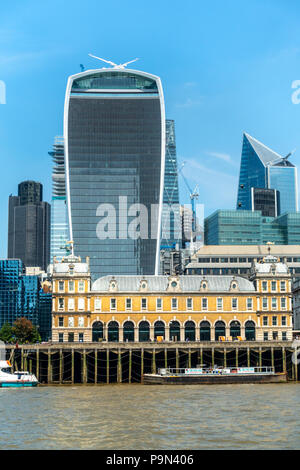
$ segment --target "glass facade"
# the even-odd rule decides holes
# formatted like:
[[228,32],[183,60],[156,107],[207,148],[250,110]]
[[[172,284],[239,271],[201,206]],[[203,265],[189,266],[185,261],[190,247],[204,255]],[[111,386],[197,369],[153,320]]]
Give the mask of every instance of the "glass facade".
[[56,137],[54,142],[53,149],[49,154],[52,158],[53,163],[52,182],[52,193],[51,216],[51,264],[55,256],[58,261],[61,261],[62,257],[68,254],[66,248],[66,243],[70,240],[67,216],[66,192],[65,177],[64,145],[64,141],[63,137]]
[[0,329],[4,323],[13,324],[16,319],[20,317],[25,317],[31,321],[33,325],[38,326],[42,339],[46,339],[50,338],[51,324],[52,297],[51,293],[45,293],[40,288],[40,281],[38,276],[29,276],[24,274],[24,265],[21,260],[12,260],[0,260]]
[[166,148],[165,165],[164,188],[163,200],[162,219],[162,232],[161,249],[174,249],[177,243],[181,248],[181,223],[179,199],[178,174],[175,133],[175,124],[173,120],[166,120]]
[[299,244],[300,236],[300,213],[293,213],[285,214],[276,218],[272,217],[264,217],[260,211],[241,211],[230,210],[226,211],[217,211],[205,219],[205,245],[264,245],[268,242],[272,242],[277,245],[295,245]]
[[240,171],[237,204],[237,210],[256,210],[253,206],[253,199],[251,195],[253,188],[270,189],[277,190],[278,201],[277,212],[275,215],[281,215],[287,212],[296,212],[298,208],[297,168],[287,159],[283,158],[278,154],[267,147],[263,144],[247,134],[243,134],[243,142]]
[[[165,123],[163,97],[159,86],[160,82],[159,78],[141,73],[132,73],[126,70],[115,71],[107,70],[100,70],[91,74],[85,72],[69,79],[70,88],[65,111],[65,132],[67,173],[68,177],[70,222],[75,253],[83,258],[89,255],[92,275],[93,279],[109,274],[154,274],[157,265],[159,242],[159,209],[156,214],[154,225],[150,226],[151,204],[160,207],[162,199],[162,187],[165,150],[162,146]],[[149,224],[146,228],[147,236],[131,237],[126,233],[139,214],[133,204],[143,204],[148,210]],[[137,223],[137,230],[146,230]],[[151,90],[151,95],[146,96],[145,90]],[[151,237],[150,227],[156,235]],[[102,228],[110,232],[104,233]],[[107,219],[107,225],[103,222]]]
[[297,172],[295,167],[285,166],[273,166],[268,168],[269,188],[275,189],[279,191],[279,209],[278,214],[283,214],[287,212],[295,212],[298,210],[297,191]]

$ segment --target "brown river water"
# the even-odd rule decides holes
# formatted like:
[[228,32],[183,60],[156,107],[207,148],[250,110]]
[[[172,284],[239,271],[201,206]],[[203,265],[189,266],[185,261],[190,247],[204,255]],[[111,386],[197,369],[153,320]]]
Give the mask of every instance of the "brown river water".
[[217,449],[300,449],[300,384],[284,384],[257,385],[177,386],[113,385],[93,386],[43,386],[32,389],[0,389],[0,449],[92,449],[119,450],[144,449],[152,450]]

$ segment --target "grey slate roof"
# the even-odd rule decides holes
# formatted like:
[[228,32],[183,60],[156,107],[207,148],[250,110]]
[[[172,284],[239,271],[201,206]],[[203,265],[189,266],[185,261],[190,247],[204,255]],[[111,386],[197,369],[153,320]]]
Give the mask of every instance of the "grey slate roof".
[[[109,290],[110,282],[114,280],[117,284],[117,292],[141,292],[140,285],[142,279],[146,281],[148,286],[147,291],[150,292],[166,292],[170,281],[168,276],[129,276],[105,276],[98,279],[92,284],[91,290],[94,292],[108,292]],[[254,284],[250,281],[240,276],[220,276],[191,276],[188,275],[184,276],[179,276],[180,286],[180,292],[200,292],[201,281],[206,281],[208,285],[208,292],[225,292],[230,290],[230,286],[233,279],[238,285],[239,291],[246,292],[255,292]]]

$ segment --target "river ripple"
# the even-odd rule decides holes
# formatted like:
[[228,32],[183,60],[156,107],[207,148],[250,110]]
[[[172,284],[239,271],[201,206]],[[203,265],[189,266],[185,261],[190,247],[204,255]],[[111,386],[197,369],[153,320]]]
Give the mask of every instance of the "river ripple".
[[300,445],[300,384],[238,385],[201,386],[197,385],[181,386],[145,386],[138,384],[126,385],[80,386],[58,386],[40,387],[33,389],[0,389],[0,449],[140,449],[299,449]]

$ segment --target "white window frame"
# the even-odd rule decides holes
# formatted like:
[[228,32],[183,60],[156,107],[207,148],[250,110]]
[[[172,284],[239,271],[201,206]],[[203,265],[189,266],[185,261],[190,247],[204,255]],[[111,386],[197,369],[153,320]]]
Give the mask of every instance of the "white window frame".
[[[148,299],[146,297],[142,297],[144,298],[141,298],[141,309],[142,311],[146,311],[148,308]],[[143,307],[143,302],[144,300],[146,305],[144,306]]]
[[68,327],[73,328],[74,328],[74,317],[70,316],[68,318]]
[[79,327],[83,328],[84,326],[84,318],[83,316],[79,316],[78,319],[78,327]]
[[79,298],[78,299],[78,310],[80,311],[84,311],[85,309],[85,298],[81,297]]
[[[246,307],[247,307],[247,311],[253,311],[253,298],[247,298],[247,302]],[[248,303],[249,304],[250,302],[251,306],[249,307]]]
[[[68,280],[68,292],[75,293],[75,282],[74,280],[70,280],[69,282]],[[71,286],[73,282],[74,289],[71,289],[70,286],[70,284]]]
[[101,309],[101,299],[99,298],[95,298],[94,303],[94,310],[98,312],[99,311],[100,313]]
[[[272,297],[271,302],[271,310],[277,310],[278,306],[277,298],[276,297]],[[273,303],[274,299],[276,302],[276,306],[274,307]]]
[[[64,310],[64,304],[65,306],[64,298],[58,298],[58,310]],[[62,306],[60,306],[60,301],[62,301]]]
[[[112,311],[116,311],[117,309],[117,299],[115,298],[111,298],[110,301],[110,310]],[[115,305],[113,308],[112,304],[114,300]]]
[[[202,311],[208,311],[208,299],[207,297],[203,297],[201,301],[201,307]],[[203,305],[204,301],[206,302],[206,306]]]
[[[234,297],[230,300],[232,300],[231,302],[231,306],[233,311],[237,311],[238,309],[238,298],[236,297]],[[236,305],[234,308],[233,303],[234,299],[236,301]]]
[[[174,296],[171,300],[171,307],[172,311],[177,310],[178,310],[178,299],[175,297]],[[175,302],[175,306],[174,307],[173,302]]]
[[[218,297],[217,300],[217,311],[223,311],[223,299],[222,297]],[[221,301],[221,307],[219,307],[219,301]]]
[[[65,292],[65,282],[63,281],[58,281],[58,292],[60,293]],[[63,287],[62,288],[61,290],[60,287],[61,283]]]
[[[271,292],[277,292],[277,282],[275,281],[271,281]],[[275,284],[275,289],[273,289],[273,285]]]
[[[85,282],[83,281],[78,281],[78,292],[80,293],[84,293],[85,289]],[[81,287],[82,285],[82,289]]]
[[[159,298],[156,299],[156,308],[159,312],[160,311],[163,309],[163,299],[159,297]],[[162,302],[161,303],[160,307],[159,305],[158,307],[158,301]]]
[[[262,281],[262,292],[268,292],[268,281]],[[264,290],[264,284],[266,284],[266,288]]]
[[[125,307],[126,311],[132,311],[132,299],[130,298],[126,298],[125,303]],[[129,300],[130,306],[127,305],[127,303]]]
[[[262,300],[262,310],[266,311],[267,309],[268,311],[268,299],[267,297],[263,297]],[[266,301],[266,306],[264,305],[264,301]]]
[[[281,297],[280,303],[281,309],[282,310],[287,310],[287,301],[286,297]],[[284,300],[285,304],[283,307],[282,303]]]
[[75,299],[74,297],[70,297],[69,299],[68,297],[68,311],[74,311],[75,309]]

